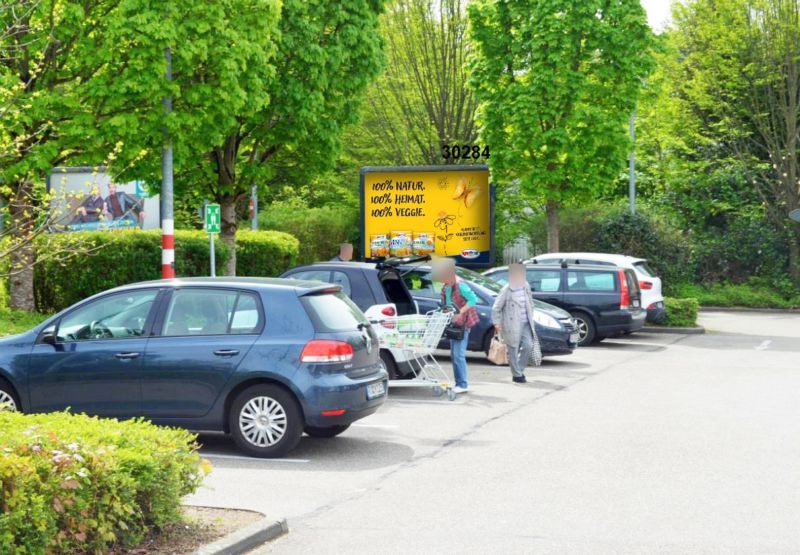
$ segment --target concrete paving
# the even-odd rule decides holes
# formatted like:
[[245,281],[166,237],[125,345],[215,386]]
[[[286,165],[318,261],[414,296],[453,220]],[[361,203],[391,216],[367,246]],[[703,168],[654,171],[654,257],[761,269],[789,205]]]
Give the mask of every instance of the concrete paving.
[[289,520],[290,534],[261,549],[257,553],[453,553],[800,553],[800,402],[800,315],[703,313],[701,322],[710,332],[700,336],[638,334],[588,348],[529,370],[527,386],[513,385],[507,370],[489,366],[479,357],[470,361],[473,392],[453,402],[416,390],[396,390],[382,410],[335,440],[304,439],[297,450],[284,462],[239,458],[228,439],[206,438],[205,452],[216,468],[192,503],[254,509]]

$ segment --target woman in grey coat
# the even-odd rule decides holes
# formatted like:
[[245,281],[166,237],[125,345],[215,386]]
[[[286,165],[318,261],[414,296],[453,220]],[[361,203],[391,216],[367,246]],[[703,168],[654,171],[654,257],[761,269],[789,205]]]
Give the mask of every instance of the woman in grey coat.
[[509,283],[502,289],[494,303],[492,317],[497,332],[505,342],[508,350],[508,355],[513,381],[517,383],[526,383],[524,371],[533,352],[536,364],[540,364],[541,355],[535,330],[533,297],[531,288],[526,279],[525,268],[522,264],[511,264],[509,268]]

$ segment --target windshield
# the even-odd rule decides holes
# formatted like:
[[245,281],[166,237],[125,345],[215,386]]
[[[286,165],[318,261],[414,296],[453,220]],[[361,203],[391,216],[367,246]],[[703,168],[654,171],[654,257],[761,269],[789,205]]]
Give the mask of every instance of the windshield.
[[365,325],[369,323],[359,308],[343,293],[339,292],[332,294],[317,294],[300,297],[315,325],[318,331],[327,332],[335,332],[352,331],[358,329],[360,325]]
[[645,261],[640,261],[642,262],[637,262],[633,264],[634,268],[640,273],[646,277],[656,277],[654,272],[650,268]]
[[502,285],[496,281],[475,271],[460,267],[456,267],[456,272],[457,276],[462,279],[476,284],[488,290],[492,294],[496,296],[502,290]]

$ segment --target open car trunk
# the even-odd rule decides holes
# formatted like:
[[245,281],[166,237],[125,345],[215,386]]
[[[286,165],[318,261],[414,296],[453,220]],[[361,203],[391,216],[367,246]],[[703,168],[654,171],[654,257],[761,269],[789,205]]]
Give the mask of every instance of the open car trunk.
[[416,305],[409,291],[397,270],[393,268],[383,268],[379,274],[379,279],[387,297],[388,301],[395,304],[399,316],[417,313]]

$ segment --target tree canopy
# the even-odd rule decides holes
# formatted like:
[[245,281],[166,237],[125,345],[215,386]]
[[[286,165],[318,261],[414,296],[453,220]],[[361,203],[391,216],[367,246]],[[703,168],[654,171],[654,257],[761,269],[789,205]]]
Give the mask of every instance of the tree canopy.
[[502,186],[510,186],[516,182],[524,195],[545,203],[548,215],[548,246],[553,252],[558,250],[558,208],[561,204],[577,202],[595,197],[610,187],[624,166],[626,154],[630,147],[625,124],[635,109],[642,83],[652,70],[652,34],[639,0],[590,0],[579,2],[567,0],[534,0],[511,2],[492,0],[476,0],[469,8],[475,54],[472,64],[472,81],[479,103],[479,118],[482,140],[492,148],[490,163],[494,180]]

